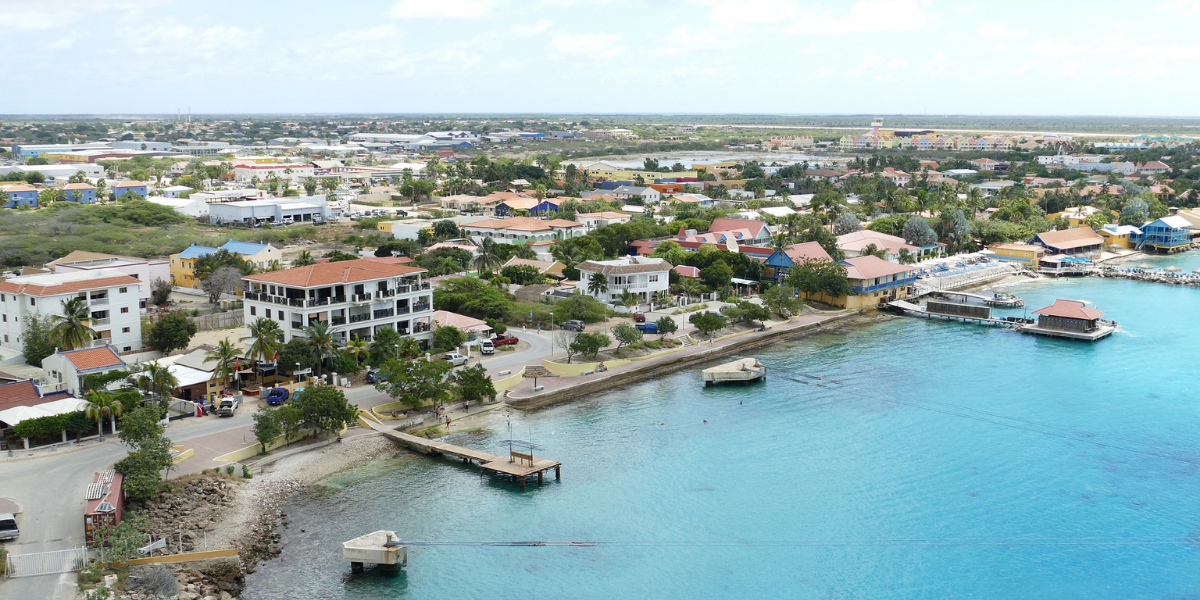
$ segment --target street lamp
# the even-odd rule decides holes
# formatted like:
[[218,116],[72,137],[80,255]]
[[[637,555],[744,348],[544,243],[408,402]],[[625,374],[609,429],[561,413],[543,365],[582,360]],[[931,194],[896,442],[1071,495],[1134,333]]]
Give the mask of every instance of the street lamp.
[[554,316],[554,312],[552,311],[549,313],[551,317],[551,329],[553,330],[555,327]]
[[296,381],[297,385],[299,382],[299,378],[300,364],[301,363],[297,362],[295,363],[296,367],[296,374],[295,372],[296,377]]

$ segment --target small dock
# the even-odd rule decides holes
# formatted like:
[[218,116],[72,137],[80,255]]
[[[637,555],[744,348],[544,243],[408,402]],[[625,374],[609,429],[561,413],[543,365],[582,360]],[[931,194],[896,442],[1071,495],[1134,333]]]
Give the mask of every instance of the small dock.
[[407,567],[407,549],[393,531],[380,530],[343,542],[343,557],[350,562],[352,573],[362,573],[364,569],[364,563],[378,564],[385,573],[394,574],[402,567]]
[[409,449],[423,454],[448,456],[456,458],[466,463],[478,464],[482,472],[511,476],[524,490],[528,478],[536,476],[538,485],[542,484],[546,473],[553,469],[556,479],[561,479],[561,463],[556,461],[534,456],[532,452],[523,452],[511,450],[509,456],[496,455],[482,451],[417,436],[390,429],[385,426],[371,423],[372,428]]
[[934,293],[944,296],[951,297],[961,297],[964,301],[972,299],[981,301],[984,305],[1008,308],[1013,308],[1025,306],[1022,298],[1010,293],[979,294],[970,292],[942,290]]
[[1083,331],[1070,331],[1040,327],[1035,324],[1026,325],[1020,328],[1021,332],[1037,335],[1067,339],[1086,341],[1097,341],[1113,334],[1116,330],[1116,326],[1107,323],[1096,326],[1094,329]]
[[702,370],[702,375],[706,386],[711,386],[720,383],[746,383],[764,379],[766,375],[766,367],[755,358],[746,358]]
[[918,305],[903,300],[891,301],[886,305],[893,311],[899,314],[918,317],[943,320],[1014,329],[1026,324],[1026,320],[1012,317],[1006,318],[999,318],[976,316],[972,316],[968,314],[950,314],[942,312],[930,311]]

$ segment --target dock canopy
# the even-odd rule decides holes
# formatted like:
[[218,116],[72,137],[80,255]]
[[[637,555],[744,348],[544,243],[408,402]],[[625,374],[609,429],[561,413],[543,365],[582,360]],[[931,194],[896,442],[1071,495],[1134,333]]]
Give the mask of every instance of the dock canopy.
[[1033,311],[1035,314],[1044,316],[1091,321],[1104,317],[1105,313],[1089,307],[1084,302],[1076,300],[1071,300],[1057,299],[1051,306]]

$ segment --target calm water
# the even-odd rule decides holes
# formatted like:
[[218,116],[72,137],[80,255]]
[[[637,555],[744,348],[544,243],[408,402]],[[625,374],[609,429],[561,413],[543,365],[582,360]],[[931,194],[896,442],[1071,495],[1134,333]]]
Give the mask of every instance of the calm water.
[[[694,369],[578,404],[513,417],[514,436],[533,440],[565,464],[562,481],[526,491],[447,461],[398,455],[336,478],[291,503],[284,562],[274,561],[249,578],[245,598],[701,598],[756,597],[851,598],[1192,598],[1200,596],[1200,543],[1145,543],[1200,535],[1200,449],[1195,318],[1200,314],[1200,290],[1105,279],[1035,282],[1013,288],[1035,309],[1059,297],[1092,300],[1125,330],[1094,345],[1036,338],[1007,331],[913,319],[881,318],[871,324],[777,345],[757,353],[772,369],[769,381],[756,387],[703,389]],[[389,579],[370,572],[349,579],[339,542],[375,529],[392,529],[411,540],[605,540],[624,544],[592,548],[414,547],[407,573]],[[493,433],[463,434],[457,441],[498,452],[507,433],[499,415]],[[1163,258],[1191,271],[1200,256]],[[1014,541],[1049,538],[1057,542],[1031,546]],[[1122,544],[1099,545],[1094,538],[1123,538]],[[739,541],[792,542],[774,547]]]

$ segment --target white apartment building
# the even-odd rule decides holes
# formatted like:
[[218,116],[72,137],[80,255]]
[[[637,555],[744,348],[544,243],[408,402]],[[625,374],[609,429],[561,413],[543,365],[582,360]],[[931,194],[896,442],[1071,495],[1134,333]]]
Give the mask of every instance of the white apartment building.
[[277,320],[284,333],[284,343],[296,337],[304,337],[303,328],[318,321],[329,323],[336,337],[349,339],[355,335],[364,340],[371,340],[376,332],[388,327],[426,344],[433,338],[430,329],[433,311],[431,286],[423,279],[424,269],[364,260],[325,263],[253,275],[242,278],[246,284],[244,314],[246,324],[261,318]]
[[82,298],[88,302],[91,315],[89,325],[97,334],[97,339],[107,340],[119,353],[142,349],[141,332],[141,287],[150,285],[118,270],[98,269],[64,273],[42,274],[10,278],[0,283],[0,357],[7,358],[22,352],[22,336],[29,316],[35,313],[50,316],[63,314],[63,303],[72,298]]
[[300,186],[305,178],[314,177],[316,168],[309,164],[298,164],[242,164],[234,167],[235,181],[241,184],[251,184],[256,176],[259,182],[264,182],[273,176],[282,181],[287,181],[293,186]]
[[[652,296],[669,289],[669,273],[673,265],[661,258],[625,256],[614,260],[596,261],[585,261],[575,266],[580,273],[579,290],[603,303],[612,303],[626,291],[638,294],[642,300],[648,302]],[[608,278],[608,288],[606,292],[595,294],[588,290],[593,273],[602,273]]]
[[143,283],[138,293],[140,310],[145,311],[151,295],[151,285],[157,278],[167,282],[171,282],[170,263],[169,259],[148,259],[111,255],[81,251],[75,251],[46,265],[56,274],[106,270],[115,270],[130,276]]

